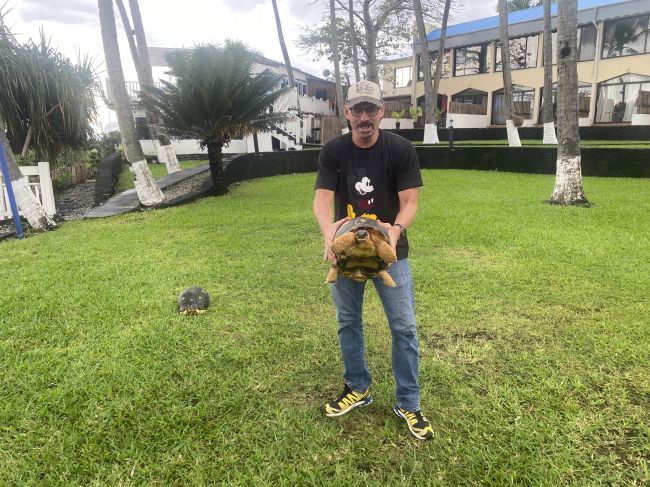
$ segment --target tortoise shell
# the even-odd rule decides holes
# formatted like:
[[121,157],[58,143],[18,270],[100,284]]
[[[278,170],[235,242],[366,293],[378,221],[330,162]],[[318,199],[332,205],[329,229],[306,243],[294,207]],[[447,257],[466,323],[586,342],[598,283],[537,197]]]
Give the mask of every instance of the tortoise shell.
[[389,242],[389,236],[384,227],[375,220],[364,217],[357,217],[340,226],[335,235],[336,238],[350,231],[355,232],[360,229],[367,229],[365,230],[373,229],[380,233],[384,241]]
[[194,315],[203,313],[210,305],[210,299],[208,293],[200,287],[196,286],[192,286],[183,290],[179,296],[177,302],[180,314],[186,314]]
[[347,234],[360,235],[356,232],[365,231],[371,235],[368,239],[360,242],[356,239],[350,238],[344,248],[339,252],[333,249],[337,259],[336,267],[338,274],[355,281],[362,282],[373,278],[386,269],[391,262],[387,262],[380,256],[376,245],[372,243],[372,236],[376,237],[388,245],[390,241],[387,231],[377,221],[363,217],[357,217],[342,225],[335,234],[335,241]]

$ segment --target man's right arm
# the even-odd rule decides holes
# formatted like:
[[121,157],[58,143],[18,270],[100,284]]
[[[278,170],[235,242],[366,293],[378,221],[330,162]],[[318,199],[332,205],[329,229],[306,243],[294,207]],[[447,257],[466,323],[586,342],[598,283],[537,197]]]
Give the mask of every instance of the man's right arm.
[[319,225],[324,241],[324,251],[323,260],[336,263],[336,259],[330,248],[332,242],[338,229],[348,218],[342,219],[333,223],[333,207],[334,191],[319,188],[315,190],[315,196],[313,204],[313,210]]

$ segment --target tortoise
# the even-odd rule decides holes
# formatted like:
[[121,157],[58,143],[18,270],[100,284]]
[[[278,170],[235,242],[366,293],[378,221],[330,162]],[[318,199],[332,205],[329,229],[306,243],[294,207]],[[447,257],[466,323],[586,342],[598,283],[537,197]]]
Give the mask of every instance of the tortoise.
[[186,315],[195,315],[203,313],[209,307],[210,301],[208,293],[200,287],[196,286],[192,286],[183,290],[179,296],[177,302],[180,313]]
[[397,260],[396,254],[390,244],[389,236],[386,230],[375,220],[363,217],[357,217],[342,225],[337,231],[330,248],[336,257],[337,263],[331,267],[326,279],[325,283],[334,283],[339,275],[358,282],[365,282],[368,278],[380,277],[385,285],[396,288],[395,282],[385,269]]

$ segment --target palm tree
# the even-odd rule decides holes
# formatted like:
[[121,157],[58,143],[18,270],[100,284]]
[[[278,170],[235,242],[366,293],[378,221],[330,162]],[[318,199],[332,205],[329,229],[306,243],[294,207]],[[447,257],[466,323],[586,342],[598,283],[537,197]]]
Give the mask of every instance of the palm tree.
[[256,55],[241,42],[227,41],[223,47],[215,45],[201,45],[189,50],[180,51],[168,55],[169,72],[175,79],[175,84],[163,81],[162,88],[150,87],[143,94],[143,105],[159,115],[171,135],[185,136],[198,139],[202,148],[207,147],[214,193],[218,195],[227,193],[227,188],[224,179],[222,153],[223,147],[233,139],[271,129],[277,123],[285,119],[287,115],[267,110],[281,96],[287,92],[289,88],[278,88],[283,75],[265,71],[257,75],[252,75],[252,68]]
[[553,107],[552,55],[552,41],[551,18],[551,0],[544,0],[544,25],[543,48],[544,82],[542,116],[542,121],[544,125],[543,144],[557,144],[557,140],[555,131]]
[[420,0],[413,0],[413,6],[416,20],[419,39],[422,70],[424,75],[425,99],[425,118],[424,143],[439,143],[437,128],[437,103],[438,93],[444,59],[444,51],[448,18],[451,4],[451,0],[445,0],[436,67],[435,80],[432,87],[430,64],[431,64],[428,48],[427,35],[425,27],[422,6]]
[[303,122],[300,107],[300,94],[297,89],[297,83],[296,83],[290,59],[284,38],[281,22],[277,5],[277,0],[272,0],[276,24],[280,46],[282,51],[290,87],[292,91],[296,91],[296,96],[297,114],[299,126],[298,143],[301,144],[303,137],[302,131],[303,127]]
[[[141,86],[148,85],[153,85],[153,78],[151,64],[149,58],[145,33],[137,0],[129,0],[130,8],[133,21],[133,29],[131,29],[130,21],[122,0],[116,0],[116,4],[120,13],[136,70],[138,81]],[[165,164],[168,174],[180,171],[181,167],[171,145],[170,139],[160,130],[156,116],[145,110],[148,129],[156,154],[158,161]]]
[[337,26],[336,19],[335,0],[330,0],[330,17],[331,39],[331,50],[333,58],[335,74],[336,92],[337,103],[336,104],[342,133],[347,133],[347,121],[344,116],[343,109],[344,101],[341,81],[339,59]]
[[508,28],[508,17],[506,0],[498,0],[500,28],[501,63],[504,88],[504,100],[506,115],[506,124],[509,147],[520,147],[521,143],[519,137],[517,128],[514,123],[512,117],[514,111],[513,106],[512,83],[510,61],[510,54]]
[[16,88],[20,87],[22,91],[29,93],[33,80],[25,76],[20,63],[19,53],[20,47],[12,33],[6,27],[0,11],[0,110],[0,144],[4,147],[9,175],[18,207],[33,229],[44,231],[56,227],[54,220],[48,215],[36,197],[29,188],[29,181],[20,171],[6,133],[5,120],[9,120],[16,125],[21,116],[21,101]]
[[350,48],[352,53],[352,57],[353,67],[355,75],[355,81],[357,82],[361,81],[360,74],[359,60],[358,59],[357,50],[356,33],[354,17],[354,9],[353,0],[349,0],[348,5],[349,28],[350,44]]
[[558,143],[555,186],[549,202],[553,204],[589,206],[589,204],[584,194],[582,182],[580,142],[578,123],[578,113],[577,46],[577,0],[559,0],[558,5],[558,32],[557,36],[558,56],[557,64],[558,76],[557,96],[558,112]]
[[544,0],[535,1],[533,0],[507,0],[507,11],[512,12],[526,9],[541,5]]
[[113,9],[112,0],[98,0],[99,15],[103,45],[109,83],[124,147],[125,155],[134,176],[135,188],[140,202],[146,206],[153,206],[161,203],[164,198],[163,193],[157,185],[147,165],[146,159],[142,151],[136,132],[135,122],[131,110],[130,101],[126,90],[121,62]]

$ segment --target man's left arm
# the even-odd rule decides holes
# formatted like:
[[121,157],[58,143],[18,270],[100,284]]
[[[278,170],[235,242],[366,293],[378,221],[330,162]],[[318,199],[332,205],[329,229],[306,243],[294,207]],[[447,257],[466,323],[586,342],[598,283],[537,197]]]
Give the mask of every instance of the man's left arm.
[[396,250],[397,243],[401,235],[402,230],[399,224],[405,229],[409,228],[415,218],[417,211],[420,188],[416,187],[397,192],[398,193],[400,208],[393,225],[388,229],[393,250]]

